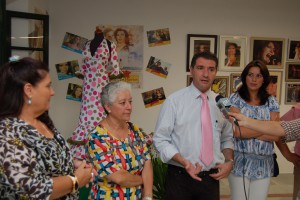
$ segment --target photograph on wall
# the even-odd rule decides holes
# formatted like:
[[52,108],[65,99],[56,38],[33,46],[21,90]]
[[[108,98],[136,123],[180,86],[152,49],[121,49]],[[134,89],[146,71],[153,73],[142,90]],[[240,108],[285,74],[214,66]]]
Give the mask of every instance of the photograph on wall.
[[142,88],[143,75],[142,71],[130,70],[124,70],[122,71],[124,75],[123,81],[124,81],[131,84],[132,88]]
[[75,101],[80,102],[81,102],[82,96],[82,86],[77,84],[69,83],[68,85],[67,96],[66,94],[66,99]]
[[294,62],[287,62],[286,64],[286,68],[285,72],[286,76],[285,81],[288,82],[300,82],[300,63]]
[[151,56],[149,60],[148,64],[146,68],[146,71],[163,78],[167,78],[169,70],[171,66],[171,64],[163,61],[161,59]]
[[242,83],[241,77],[241,73],[234,73],[230,74],[230,83],[231,81],[230,88],[230,94],[236,92],[239,87],[241,87]]
[[63,42],[61,47],[77,53],[81,54],[85,44],[85,43],[89,40],[85,38],[68,32],[67,31],[64,37]]
[[285,104],[292,104],[299,103],[300,101],[300,84],[286,83],[286,91],[285,100]]
[[191,75],[187,75],[187,86],[188,86],[192,83],[193,79]]
[[58,78],[58,80],[62,80],[71,78],[75,77],[78,73],[80,66],[79,68],[78,60],[71,60],[73,61],[69,61],[61,63],[55,64],[56,69]]
[[144,101],[145,108],[147,108],[158,105],[163,103],[166,98],[165,95],[163,88],[162,87],[160,88],[155,89],[142,93],[143,103]]
[[104,33],[104,37],[112,42],[116,45],[118,56],[119,65],[122,70],[142,70],[143,66],[143,41],[144,27],[139,25],[97,25],[97,28],[101,29]]
[[251,40],[250,49],[250,60],[260,60],[264,62],[270,69],[275,68],[273,69],[279,68],[283,68],[284,59],[285,43],[285,39],[277,38],[265,38],[253,37],[249,40]]
[[187,55],[186,72],[189,72],[189,67],[191,63],[192,57],[193,59],[194,54],[202,52],[209,51],[216,55],[217,55],[217,50],[218,36],[216,35],[210,35],[192,34],[188,34],[187,37]]
[[211,90],[216,93],[223,96],[224,97],[228,97],[228,93],[229,77],[227,76],[216,76],[215,81],[214,79],[213,83],[211,87]]
[[276,97],[278,103],[280,103],[281,97],[281,92],[282,76],[282,72],[280,71],[270,71],[270,82],[266,89],[269,94],[275,97]]
[[151,30],[147,31],[148,46],[151,47],[157,46],[166,45],[171,43],[170,32],[169,33],[169,28],[165,28],[163,29]]
[[219,60],[219,66],[221,71],[242,71],[245,65],[246,51],[247,37],[243,36],[220,36]]
[[300,62],[300,39],[289,39],[288,52],[288,60],[296,62]]

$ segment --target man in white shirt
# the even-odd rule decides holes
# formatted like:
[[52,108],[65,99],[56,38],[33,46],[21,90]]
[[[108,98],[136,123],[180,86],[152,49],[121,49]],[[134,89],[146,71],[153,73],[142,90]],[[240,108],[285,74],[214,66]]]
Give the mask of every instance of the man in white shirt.
[[[233,138],[232,124],[227,120],[223,116],[217,107],[215,99],[217,94],[211,91],[211,86],[217,74],[218,59],[212,53],[206,52],[195,54],[192,60],[190,70],[193,80],[191,85],[172,94],[167,98],[162,107],[157,122],[153,140],[156,148],[162,161],[168,164],[168,174],[166,178],[166,200],[191,200],[204,199],[217,200],[220,198],[219,189],[219,180],[228,176],[233,166]],[[211,163],[207,165],[201,158],[202,131],[201,130],[201,106],[203,102],[200,96],[202,93],[206,93],[209,106],[212,129],[213,145],[213,158]]]

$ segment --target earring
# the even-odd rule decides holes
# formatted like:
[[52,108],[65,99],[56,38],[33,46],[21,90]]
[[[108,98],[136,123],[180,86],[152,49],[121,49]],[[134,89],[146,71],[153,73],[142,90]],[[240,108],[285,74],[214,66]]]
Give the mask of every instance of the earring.
[[32,97],[30,96],[27,102],[28,105],[31,105],[32,101]]
[[109,111],[108,109],[108,113],[111,113],[110,109]]

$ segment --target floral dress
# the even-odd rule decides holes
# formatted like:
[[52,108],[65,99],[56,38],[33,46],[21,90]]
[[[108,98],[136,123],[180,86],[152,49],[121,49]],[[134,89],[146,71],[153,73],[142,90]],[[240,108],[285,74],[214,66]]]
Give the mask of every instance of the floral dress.
[[[25,122],[16,118],[7,118],[0,121],[0,199],[50,199],[50,196],[53,190],[53,184],[52,177],[70,175],[74,176],[74,167],[69,149],[66,142],[56,129],[53,129],[54,137],[53,139],[47,138],[37,132],[37,130]],[[78,193],[74,194],[69,194],[59,199],[78,199]]]
[[129,187],[123,187],[111,181],[107,180],[106,176],[122,169],[126,170],[130,173],[136,175],[141,175],[145,161],[150,160],[150,153],[143,136],[138,127],[129,123],[129,128],[130,132],[128,137],[123,141],[116,138],[111,135],[106,128],[101,125],[97,126],[95,130],[91,132],[88,138],[88,142],[86,147],[89,154],[89,158],[97,170],[98,175],[95,179],[89,196],[93,199],[102,200],[110,200],[114,199],[123,200],[127,200],[142,199],[142,195],[141,186]]
[[100,95],[104,87],[108,84],[109,80],[107,71],[111,71],[113,75],[118,75],[120,72],[117,57],[116,47],[114,43],[111,43],[111,53],[109,53],[109,49],[106,38],[103,40],[92,57],[90,50],[90,41],[88,41],[83,50],[83,64],[80,71],[84,76],[83,86],[82,101],[80,112],[79,123],[77,127],[73,133],[71,139],[71,151],[73,156],[79,159],[85,159],[85,154],[84,145],[86,141],[89,131],[93,130],[98,123],[106,116],[104,109],[101,104],[101,97]]
[[[273,142],[269,141],[264,141],[253,138],[243,139],[238,138],[234,138],[234,154],[235,166],[231,172],[237,176],[243,176],[243,172],[245,169],[245,176],[251,179],[261,179],[273,176],[274,167],[274,163],[273,158],[274,147]],[[233,93],[230,97],[231,104],[236,108],[240,109],[241,113],[250,118],[261,120],[270,120],[270,112],[279,112],[279,105],[277,102],[275,97],[271,96],[269,98],[265,105],[256,106],[250,105],[242,99],[238,93]],[[244,150],[244,155],[242,154]],[[243,159],[245,155],[245,160]]]

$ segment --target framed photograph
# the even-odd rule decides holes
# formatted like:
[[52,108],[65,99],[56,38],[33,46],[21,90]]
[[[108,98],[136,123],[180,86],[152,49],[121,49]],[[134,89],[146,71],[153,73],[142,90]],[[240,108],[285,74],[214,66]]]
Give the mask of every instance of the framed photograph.
[[270,71],[270,82],[267,88],[267,90],[269,94],[276,97],[278,103],[280,103],[281,99],[281,93],[282,77],[282,71]]
[[242,73],[232,73],[230,76],[230,94],[231,94],[237,91],[238,88],[242,85],[241,74]]
[[285,43],[285,39],[281,38],[269,38],[251,37],[250,40],[250,60],[260,60],[264,62],[268,67],[270,69],[283,69],[283,65],[285,58],[284,59]]
[[191,75],[187,75],[187,86],[188,86],[192,83],[193,79]]
[[300,63],[294,62],[287,62],[286,65],[285,75],[286,75],[285,81],[288,82],[300,82]]
[[194,54],[206,51],[209,51],[216,55],[217,55],[217,50],[218,36],[216,35],[210,35],[192,34],[188,34],[187,37],[187,57],[186,72],[189,72],[189,67]]
[[227,76],[216,76],[215,80],[214,80],[212,85],[211,90],[218,94],[222,95],[224,97],[229,97],[228,90],[229,81],[229,77]]
[[300,39],[289,39],[288,48],[288,59],[289,61],[300,62]]
[[292,104],[299,103],[300,101],[300,84],[286,83],[286,89],[285,100],[285,104]]
[[221,71],[242,71],[245,66],[246,54],[247,37],[245,36],[220,36],[219,58],[219,66]]

